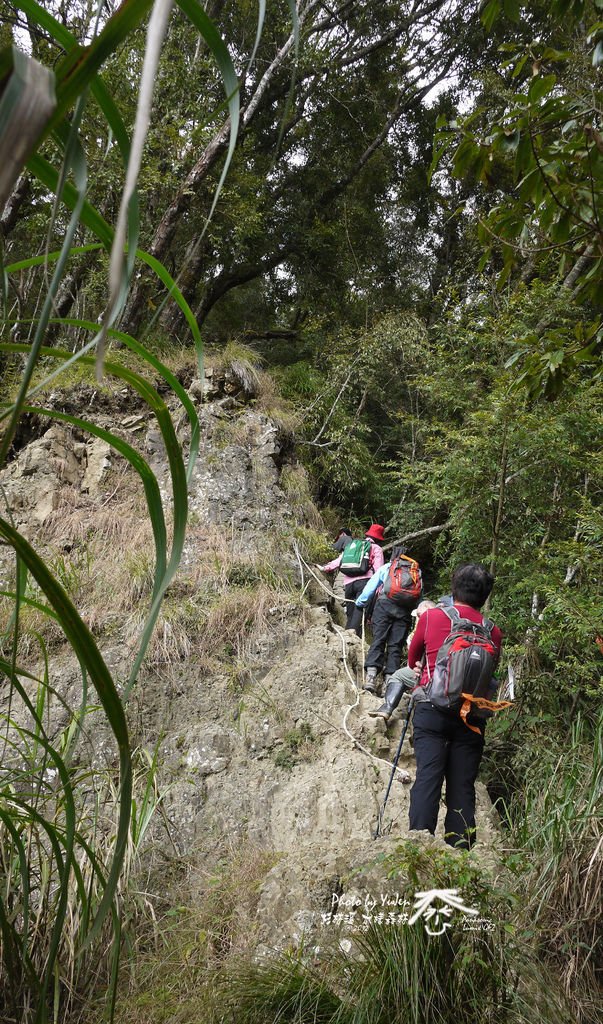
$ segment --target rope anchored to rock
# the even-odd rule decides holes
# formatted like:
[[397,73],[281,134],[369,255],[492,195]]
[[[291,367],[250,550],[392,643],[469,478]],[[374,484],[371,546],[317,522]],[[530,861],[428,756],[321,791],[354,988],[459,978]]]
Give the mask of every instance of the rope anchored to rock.
[[[348,659],[348,639],[343,629],[333,623],[333,628],[342,641],[342,658],[345,671],[356,695],[354,703],[348,706],[342,720],[341,730],[351,741],[355,749],[359,750],[379,766],[386,766],[391,772],[392,766],[391,762],[374,754],[355,737],[348,727],[347,720],[352,711],[357,708],[360,702],[361,691],[356,684],[356,680],[350,669]],[[304,568],[323,591],[331,598],[338,599],[338,597],[331,588],[327,587],[303,558],[297,545],[294,543],[294,551],[301,571],[303,591],[305,591],[310,582],[304,583]],[[392,777],[396,774],[404,784],[412,781],[412,777],[405,769],[399,768],[396,763]],[[361,640],[362,648],[362,681],[364,685],[364,654],[365,648],[364,621]]]

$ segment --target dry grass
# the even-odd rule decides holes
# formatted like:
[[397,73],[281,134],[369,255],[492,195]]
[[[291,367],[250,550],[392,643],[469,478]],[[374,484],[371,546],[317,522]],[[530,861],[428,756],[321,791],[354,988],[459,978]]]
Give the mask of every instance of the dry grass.
[[[273,853],[247,842],[235,844],[224,836],[221,843],[225,853],[213,868],[189,870],[187,876],[177,878],[177,898],[150,896],[145,927],[137,920],[136,943],[129,961],[123,965],[121,991],[117,1001],[116,1024],[186,1024],[203,1019],[202,1009],[206,987],[213,980],[213,972],[222,968],[232,957],[250,954],[257,939],[256,911],[262,882],[278,858]],[[155,891],[165,891],[165,876],[162,872],[162,887],[152,886]],[[94,1019],[88,1011],[87,1024]]]
[[304,467],[298,464],[284,466],[281,472],[280,483],[293,513],[297,521],[316,531],[324,531],[324,524],[322,516],[312,499],[308,475]]
[[[260,553],[245,537],[215,525],[193,525],[189,527],[185,552],[178,576],[167,592],[147,657],[150,664],[162,664],[196,657],[207,669],[225,660],[243,661],[254,656],[259,638],[273,629],[277,614],[287,613],[296,598],[290,563],[276,541]],[[109,486],[111,493],[102,504],[70,487],[62,489],[59,504],[41,531],[39,547],[95,636],[116,637],[129,649],[137,646],[152,594],[154,564],[152,531],[136,480],[115,470]],[[38,609],[22,607],[20,657],[25,660],[40,656],[40,636],[48,648],[64,642],[60,626]],[[10,599],[1,599],[2,626],[6,628],[12,608]],[[41,601],[41,594],[33,587],[29,595]]]
[[96,500],[71,489],[63,492],[59,506],[51,515],[44,528],[43,537],[49,546],[63,550],[51,563],[60,580],[64,565],[64,583],[86,622],[96,635],[114,629],[123,620],[123,616],[140,600],[150,596],[153,584],[154,546],[152,531],[143,497],[133,477],[119,475],[113,484],[110,496],[99,505]]
[[234,416],[219,421],[214,427],[212,439],[215,445],[221,449],[231,446],[241,447],[247,450],[252,450],[255,439],[251,426],[248,420],[241,416]]
[[600,1020],[600,983],[603,943],[601,894],[603,877],[603,712],[599,710],[597,719],[589,723],[578,715],[574,721],[561,755],[552,764],[549,751],[542,751],[531,767],[531,773],[517,799],[515,840],[527,859],[526,867],[524,913],[527,928],[536,930],[541,947],[573,1004],[574,1018],[578,1024],[593,1024]]
[[222,349],[213,351],[208,357],[208,363],[220,376],[224,376],[237,388],[243,391],[248,398],[257,396],[260,386],[262,358],[254,349],[235,341],[231,341]]
[[[138,602],[148,597],[152,589],[153,559],[153,537],[142,494],[132,487],[134,480],[115,471],[108,480],[109,496],[101,503],[76,489],[66,486],[60,492],[58,505],[38,533],[36,547],[78,608],[81,615],[95,635],[112,633],[119,629],[127,612]],[[27,658],[39,649],[39,643],[34,634],[38,633],[48,646],[63,642],[63,634],[58,624],[35,608],[22,606],[20,655]],[[1,628],[5,628],[13,608],[11,599],[2,599],[0,606]],[[30,581],[27,594],[36,600],[44,601],[39,589]]]
[[277,383],[269,373],[261,373],[259,381],[259,385],[256,397],[256,409],[274,422],[282,438],[286,441],[293,443],[300,429],[301,423],[301,416],[291,403],[282,397],[279,391]]
[[273,629],[277,616],[290,609],[296,598],[293,585],[277,543],[267,552],[258,553],[240,534],[230,534],[215,526],[202,527],[196,526],[189,531],[189,550],[195,551],[195,558],[183,566],[177,580],[167,593],[150,649],[149,658],[155,665],[194,657],[209,670],[221,661],[240,663],[254,658],[260,638]]

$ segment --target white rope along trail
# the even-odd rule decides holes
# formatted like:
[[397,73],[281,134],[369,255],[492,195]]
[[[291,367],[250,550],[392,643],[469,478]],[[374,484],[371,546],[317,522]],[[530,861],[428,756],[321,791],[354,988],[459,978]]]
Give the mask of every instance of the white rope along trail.
[[[381,767],[385,766],[390,772],[392,768],[391,762],[374,754],[359,741],[348,728],[347,721],[349,714],[359,705],[361,692],[356,685],[356,681],[350,670],[347,655],[347,639],[345,635],[345,631],[333,623],[333,628],[342,641],[342,655],[345,671],[354,689],[356,696],[355,702],[347,707],[342,720],[341,730],[345,733],[352,742],[353,746],[359,750]],[[326,594],[335,599],[340,599],[330,588],[326,586],[300,554],[298,546],[294,543],[294,551],[300,567],[304,592],[310,581],[303,585],[304,577],[304,567]],[[396,766],[395,770],[401,778],[402,782],[407,783],[411,781],[411,777],[407,771]],[[364,684],[364,658],[365,646],[364,623],[363,618],[362,637],[362,675]]]

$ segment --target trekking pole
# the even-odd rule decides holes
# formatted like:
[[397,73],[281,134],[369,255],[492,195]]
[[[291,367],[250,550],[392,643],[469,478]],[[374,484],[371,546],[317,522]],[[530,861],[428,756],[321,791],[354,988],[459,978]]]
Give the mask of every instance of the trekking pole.
[[362,669],[361,677],[362,679],[362,687],[364,691],[365,677],[365,650],[366,652],[365,643],[365,621],[364,608],[362,611],[362,626],[361,647]]
[[405,723],[394,760],[392,770],[383,802],[379,811],[376,830],[373,835],[373,839],[377,839],[382,833],[382,828],[385,811],[386,806],[402,749],[407,730],[414,707],[413,701],[411,701]]

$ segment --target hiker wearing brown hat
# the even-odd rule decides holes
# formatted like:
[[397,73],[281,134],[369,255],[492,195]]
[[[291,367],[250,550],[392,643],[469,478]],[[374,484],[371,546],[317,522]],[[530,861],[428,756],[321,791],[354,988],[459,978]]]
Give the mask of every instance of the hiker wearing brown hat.
[[355,605],[355,601],[364,588],[368,579],[382,567],[384,558],[381,546],[385,542],[383,525],[373,523],[365,533],[364,540],[349,540],[340,556],[327,564],[316,566],[323,572],[341,572],[343,578],[346,607],[346,628],[354,630],[359,637],[362,631],[363,610]]

